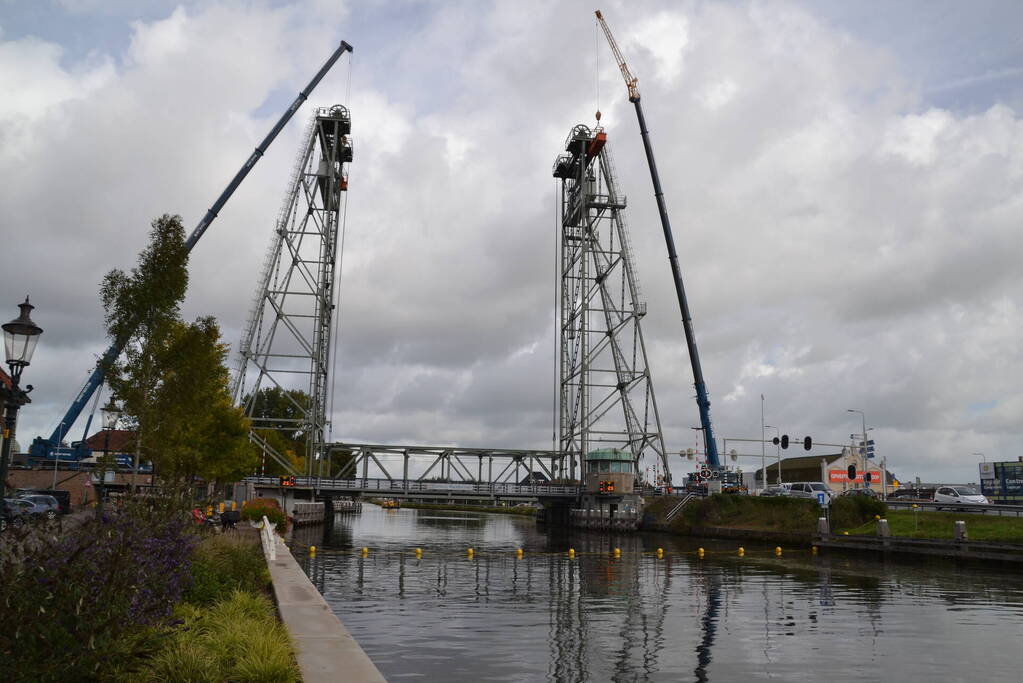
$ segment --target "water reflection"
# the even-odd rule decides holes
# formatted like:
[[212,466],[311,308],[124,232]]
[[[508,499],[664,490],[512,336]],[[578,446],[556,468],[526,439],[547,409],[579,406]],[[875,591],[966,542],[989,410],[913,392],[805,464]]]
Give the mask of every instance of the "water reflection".
[[[789,551],[779,559],[767,548],[747,548],[746,558],[737,558],[734,544],[703,541],[708,555],[700,561],[686,538],[545,531],[528,519],[487,514],[409,510],[383,511],[367,504],[361,516],[337,516],[333,525],[298,530],[292,542],[296,556],[335,611],[389,680],[415,676],[428,680],[560,681],[731,680],[740,679],[818,680],[824,672],[833,681],[890,677],[947,679],[974,675],[973,662],[982,661],[985,680],[1015,680],[1014,640],[1023,625],[1023,590],[1012,572],[930,561],[925,565]],[[314,559],[302,550],[309,544],[320,548]],[[516,559],[515,548],[524,548],[524,559]]]

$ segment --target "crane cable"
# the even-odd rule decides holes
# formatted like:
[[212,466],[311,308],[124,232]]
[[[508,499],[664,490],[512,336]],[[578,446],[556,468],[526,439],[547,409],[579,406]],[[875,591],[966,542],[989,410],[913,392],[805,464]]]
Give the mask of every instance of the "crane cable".
[[[332,441],[333,418],[336,390],[336,375],[340,344],[340,323],[342,307],[341,302],[342,293],[341,282],[343,274],[344,250],[345,239],[347,230],[347,217],[349,201],[349,195],[346,190],[342,213],[336,282],[335,286],[337,289],[332,350],[333,357],[331,362],[330,383],[330,391],[328,404],[327,437],[328,442]],[[345,105],[351,113],[350,96],[353,67],[353,53],[349,52],[349,67],[346,86]],[[348,175],[350,179],[351,170],[349,166]],[[326,454],[320,454],[322,458]]]

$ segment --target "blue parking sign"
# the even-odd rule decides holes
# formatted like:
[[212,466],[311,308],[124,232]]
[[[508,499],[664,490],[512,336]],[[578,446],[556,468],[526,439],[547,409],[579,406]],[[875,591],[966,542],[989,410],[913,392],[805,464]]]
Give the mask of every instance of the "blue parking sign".
[[826,507],[828,503],[827,502],[827,494],[821,490],[816,493],[817,503],[822,507]]

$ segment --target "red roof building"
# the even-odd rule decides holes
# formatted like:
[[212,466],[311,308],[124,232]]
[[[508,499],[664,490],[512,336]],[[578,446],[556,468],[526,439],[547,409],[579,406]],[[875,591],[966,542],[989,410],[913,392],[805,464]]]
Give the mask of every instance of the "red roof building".
[[[102,452],[106,449],[113,453],[134,453],[135,432],[127,430],[106,430],[104,429],[87,438],[85,443],[93,452]],[[109,442],[107,442],[107,435],[109,431]]]

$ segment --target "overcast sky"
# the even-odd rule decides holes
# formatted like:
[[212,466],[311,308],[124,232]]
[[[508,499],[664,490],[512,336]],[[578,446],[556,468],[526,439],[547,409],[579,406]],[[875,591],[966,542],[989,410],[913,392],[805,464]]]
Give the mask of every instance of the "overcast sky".
[[[355,45],[354,60],[339,62],[310,100],[316,107],[346,102],[352,110],[354,143],[340,311],[342,319],[333,431],[336,440],[520,448],[550,448],[554,389],[555,183],[549,171],[569,129],[601,109],[625,193],[639,273],[649,312],[643,322],[668,449],[692,448],[699,422],[681,325],[635,118],[608,48],[596,35],[591,2],[137,2],[133,0],[0,0],[0,223],[5,249],[0,278],[0,317],[11,318],[26,292],[45,331],[24,381],[35,384],[34,403],[22,410],[18,438],[23,445],[54,428],[105,346],[97,287],[106,270],[132,267],[154,216],[178,212],[190,231],[255,145],[342,38]],[[639,82],[670,210],[719,438],[760,438],[762,393],[767,422],[796,437],[846,444],[864,411],[879,453],[902,480],[976,482],[979,458],[1016,460],[1023,431],[1023,267],[1023,124],[1023,5],[1016,2],[792,2],[606,2],[602,7]],[[193,251],[186,316],[215,315],[232,345],[238,342],[310,105],[304,106]],[[759,444],[728,443],[743,453],[760,453]]]

